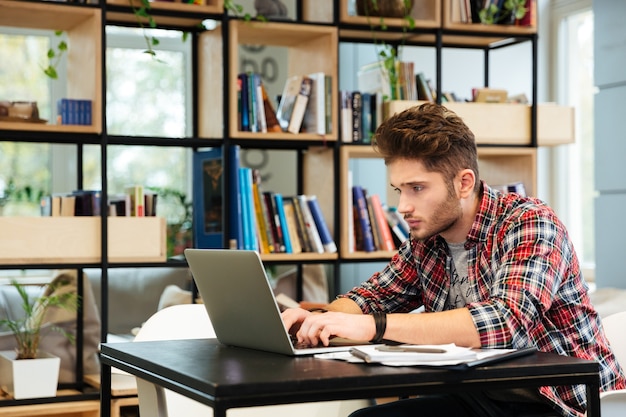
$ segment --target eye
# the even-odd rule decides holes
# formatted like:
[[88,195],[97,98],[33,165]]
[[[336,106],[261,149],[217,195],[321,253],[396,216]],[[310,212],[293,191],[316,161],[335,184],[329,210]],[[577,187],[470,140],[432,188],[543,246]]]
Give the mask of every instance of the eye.
[[412,189],[414,192],[418,192],[423,190],[425,188],[421,185],[416,185],[412,187]]

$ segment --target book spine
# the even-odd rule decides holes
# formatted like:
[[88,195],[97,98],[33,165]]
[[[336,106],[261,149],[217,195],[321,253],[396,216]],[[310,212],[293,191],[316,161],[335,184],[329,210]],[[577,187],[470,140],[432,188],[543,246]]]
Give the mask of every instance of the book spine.
[[257,106],[256,88],[254,82],[254,75],[250,71],[247,75],[249,109],[250,131],[253,132],[258,132],[259,130]]
[[263,91],[261,78],[260,74],[253,74],[255,87],[255,94],[257,110],[257,116],[259,128],[259,131],[263,133],[268,133],[267,124],[265,110],[265,104],[263,98]]
[[252,202],[252,177],[250,168],[242,167],[239,170],[240,183],[242,198],[242,215],[244,250],[256,250],[256,244],[255,246],[256,236],[255,225],[253,221],[254,215],[254,210]]
[[367,208],[367,204],[363,188],[359,186],[353,186],[353,200],[356,208],[355,215],[355,223],[357,223],[362,237],[362,251],[369,252],[375,251],[373,236]]
[[318,231],[320,236],[321,241],[324,248],[325,252],[333,253],[337,252],[337,248],[334,240],[331,234],[320,207],[319,202],[316,196],[312,195],[307,197],[307,202]]
[[301,207],[300,206],[300,200],[296,197],[289,197],[293,204],[294,208],[294,212],[298,228],[298,234],[300,238],[302,248],[304,252],[311,252],[313,251],[311,243],[308,234]]
[[287,130],[288,132],[296,134],[299,133],[303,122],[304,116],[312,89],[313,80],[307,76],[303,76],[300,89],[295,101],[293,109]]
[[352,114],[351,93],[348,91],[343,91],[343,89],[340,93],[340,104],[341,126],[341,141],[345,143],[352,142]]
[[238,178],[238,173],[240,165],[240,154],[241,150],[239,145],[235,145],[229,148],[229,159],[228,170],[230,207],[229,226],[229,242],[236,242],[234,246],[238,249],[243,249],[243,236],[242,213],[242,198],[240,186],[240,182]]
[[266,192],[262,193],[268,215],[268,223],[272,233],[274,244],[274,251],[277,253],[284,253],[285,251],[284,241],[282,235],[282,231],[280,228],[280,223],[276,209],[274,197],[272,192]]
[[276,208],[277,216],[279,222],[277,226],[281,231],[281,234],[283,241],[286,253],[293,253],[293,250],[291,242],[285,214],[284,210],[283,199],[282,195],[279,193],[274,193],[274,203]]
[[300,253],[303,251],[302,246],[302,242],[295,215],[295,211],[294,207],[293,202],[289,197],[283,197],[283,210],[285,215],[286,223],[290,241],[292,248],[293,253]]
[[223,177],[222,173],[223,167],[223,155],[221,146],[204,151],[193,152],[193,226],[194,246],[198,248],[224,248],[223,219],[224,215],[223,198]]
[[253,181],[252,184],[254,208],[257,225],[259,232],[259,240],[261,253],[273,253],[273,241],[271,241],[271,232],[268,232],[268,225],[265,219],[263,208],[264,204],[261,198],[261,178],[259,170],[254,169],[252,173],[253,177]]
[[371,197],[372,206],[374,211],[374,215],[376,220],[377,226],[380,232],[380,249],[388,251],[392,251],[396,249],[388,222],[384,212],[382,203],[379,196],[377,194],[373,194]]
[[351,95],[352,121],[352,142],[357,143],[362,141],[362,112],[363,108],[362,101],[362,96],[361,92],[357,91],[353,91]]
[[367,212],[374,242],[375,249],[380,249],[381,247],[380,233],[374,213],[374,210],[372,205],[371,196],[367,194],[367,190],[363,190],[367,207]]
[[311,252],[324,253],[324,249],[319,232],[316,226],[305,195],[297,196],[302,213],[304,222],[311,245]]
[[240,93],[241,105],[239,117],[240,117],[241,131],[250,131],[249,106],[248,82],[247,78],[247,74],[242,73],[238,75],[238,83],[240,86]]
[[325,75],[324,79],[325,109],[325,130],[326,134],[330,134],[332,131],[332,126],[333,102],[332,77],[329,75]]

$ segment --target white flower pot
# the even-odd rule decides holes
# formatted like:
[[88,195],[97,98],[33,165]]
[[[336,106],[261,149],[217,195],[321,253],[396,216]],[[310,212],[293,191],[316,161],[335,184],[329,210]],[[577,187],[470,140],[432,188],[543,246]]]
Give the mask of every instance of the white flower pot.
[[51,397],[56,396],[60,366],[60,358],[43,352],[39,352],[39,357],[35,359],[31,359],[15,360],[16,355],[14,351],[0,351],[0,385],[4,391],[8,392],[14,399],[21,399]]

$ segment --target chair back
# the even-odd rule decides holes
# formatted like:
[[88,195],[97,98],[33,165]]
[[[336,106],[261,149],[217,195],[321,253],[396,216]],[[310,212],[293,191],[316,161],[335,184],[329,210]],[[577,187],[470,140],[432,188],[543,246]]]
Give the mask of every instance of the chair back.
[[626,311],[623,311],[609,315],[602,319],[603,328],[618,362],[623,369],[626,369]]

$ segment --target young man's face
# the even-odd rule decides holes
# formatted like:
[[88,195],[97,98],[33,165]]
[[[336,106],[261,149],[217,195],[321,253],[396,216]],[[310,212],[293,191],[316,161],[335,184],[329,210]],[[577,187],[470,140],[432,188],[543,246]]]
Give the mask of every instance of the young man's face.
[[443,235],[448,241],[448,237],[457,235],[455,228],[461,227],[462,207],[455,191],[451,192],[443,177],[440,173],[426,171],[420,160],[398,159],[387,166],[392,187],[399,193],[398,212],[404,216],[409,225],[413,239],[423,240],[438,234]]

